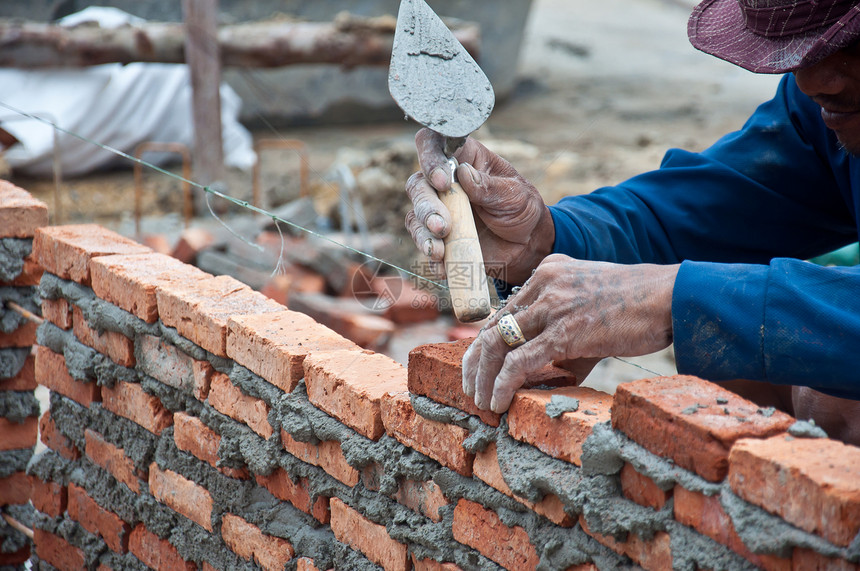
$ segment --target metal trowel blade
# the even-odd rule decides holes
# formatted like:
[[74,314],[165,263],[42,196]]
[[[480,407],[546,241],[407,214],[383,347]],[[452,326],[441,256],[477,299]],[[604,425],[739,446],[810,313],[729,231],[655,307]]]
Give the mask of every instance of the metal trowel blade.
[[463,138],[478,129],[489,116],[494,106],[495,98],[491,83],[476,62],[424,0],[402,0],[399,9],[389,72],[389,91],[402,110],[411,118],[442,135],[451,138]]

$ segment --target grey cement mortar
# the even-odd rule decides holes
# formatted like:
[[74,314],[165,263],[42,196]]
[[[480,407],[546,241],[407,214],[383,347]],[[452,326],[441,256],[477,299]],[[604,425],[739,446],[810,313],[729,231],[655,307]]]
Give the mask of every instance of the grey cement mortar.
[[670,536],[670,543],[673,559],[673,569],[680,571],[695,571],[699,569],[710,569],[714,571],[755,571],[757,567],[730,549],[712,540],[677,522],[671,521],[667,526]]
[[130,382],[137,382],[138,374],[136,370],[116,364],[110,358],[79,342],[71,331],[66,331],[45,320],[37,329],[37,343],[46,347],[57,353],[64,355],[65,361],[70,374],[74,378],[81,381],[95,382],[101,386],[113,387],[117,381]]
[[547,415],[551,418],[558,418],[566,412],[574,412],[578,410],[580,403],[578,399],[563,395],[552,395],[550,402],[546,404],[545,409]]
[[38,295],[36,287],[5,287],[0,287],[0,332],[7,333],[11,333],[29,321],[18,312],[6,307],[6,302],[13,302],[36,315],[41,315],[40,299]]
[[23,348],[6,348],[0,349],[0,379],[7,379],[15,376],[20,372],[24,365],[27,358],[31,351],[28,346]]
[[33,448],[26,448],[24,449],[10,450],[0,452],[0,479],[8,477],[16,472],[25,471],[33,454]]
[[133,492],[126,486],[118,483],[110,473],[89,462],[84,461],[71,464],[68,479],[72,482],[82,487],[93,500],[103,508],[113,512],[126,522],[133,526],[141,521],[136,510],[135,505],[140,495]]
[[125,455],[132,461],[137,470],[146,470],[154,458],[158,437],[139,425],[125,418],[118,416],[107,410],[99,403],[93,403],[89,409],[88,423],[87,427],[98,433],[108,442],[124,450]]
[[813,420],[804,421],[802,420],[798,420],[788,428],[788,433],[792,436],[802,438],[828,438],[827,434],[821,427],[817,426]]
[[144,374],[139,374],[141,386],[145,392],[158,398],[165,407],[171,412],[186,411],[198,417],[199,413],[203,406],[202,402],[194,398],[192,394],[184,389],[179,389],[162,383]]
[[[31,543],[28,537],[8,524],[5,519],[0,518],[0,553],[14,553]],[[35,515],[35,511],[32,505],[28,504],[21,505],[7,505],[3,507],[3,511],[19,522],[28,527],[32,527]]]
[[23,423],[27,418],[34,417],[38,417],[40,412],[38,401],[32,391],[0,391],[0,416],[17,423]]
[[484,423],[476,416],[467,414],[459,409],[442,404],[420,395],[410,394],[411,403],[416,413],[425,418],[439,422],[455,425],[468,430],[471,435],[463,442],[463,446],[468,452],[477,453],[483,451],[489,443],[495,441],[497,432],[495,428]]
[[281,448],[279,438],[276,434],[268,441],[262,438],[245,425],[234,420],[220,413],[205,402],[200,411],[200,417],[203,422],[221,435],[221,439],[218,452],[221,459],[220,465],[238,468],[247,466],[252,473],[263,475],[269,475],[278,465],[277,455]]
[[10,282],[20,275],[24,266],[24,258],[30,255],[32,248],[32,238],[21,239],[17,238],[2,238],[0,241],[0,281]]
[[67,460],[49,448],[47,448],[32,457],[27,467],[27,473],[36,477],[45,482],[50,481],[56,482],[63,486],[67,485],[70,470],[73,469],[75,464]]
[[103,563],[112,569],[127,571],[151,571],[150,568],[141,562],[132,554],[130,552],[122,555],[109,551],[102,556],[101,561]]
[[34,526],[38,528],[61,537],[74,546],[79,548],[83,551],[86,565],[94,568],[100,556],[109,550],[101,538],[86,531],[75,521],[61,517],[55,519],[37,512],[34,519]]
[[90,424],[89,410],[76,402],[61,395],[55,392],[50,392],[50,406],[51,416],[54,421],[58,431],[70,439],[73,444],[80,450],[85,450],[85,430]]

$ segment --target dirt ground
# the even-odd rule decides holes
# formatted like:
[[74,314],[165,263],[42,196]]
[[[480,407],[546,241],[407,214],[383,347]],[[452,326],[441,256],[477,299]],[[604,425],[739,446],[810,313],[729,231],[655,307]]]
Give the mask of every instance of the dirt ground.
[[[505,157],[538,187],[549,204],[566,195],[583,193],[658,166],[667,147],[701,150],[725,133],[738,128],[753,109],[773,93],[777,77],[756,76],[694,50],[686,39],[686,20],[694,4],[693,0],[604,0],[600,2],[571,2],[567,0],[534,0],[519,65],[520,84],[508,98],[499,103],[487,123],[476,136]],[[311,188],[322,203],[332,204],[331,168],[338,162],[349,163],[397,148],[399,153],[410,153],[415,126],[406,122],[401,123],[255,130],[254,137],[302,139],[309,148]],[[133,229],[134,184],[130,169],[63,182],[65,222],[95,221],[130,235]],[[144,228],[180,230],[180,185],[155,173],[146,173],[143,186]],[[264,188],[278,190],[280,200],[298,196],[298,160],[286,154],[263,158]],[[366,196],[370,213],[394,199],[394,215],[379,222],[388,231],[409,240],[402,226],[403,195],[387,194]],[[623,380],[651,375],[620,361],[605,361],[593,376]],[[631,361],[661,374],[674,372],[671,350]],[[251,198],[251,173],[229,173],[229,193],[246,200]],[[13,179],[20,185],[53,204],[53,182]],[[426,342],[419,331],[405,343]],[[399,194],[402,183],[394,180],[394,192]]]

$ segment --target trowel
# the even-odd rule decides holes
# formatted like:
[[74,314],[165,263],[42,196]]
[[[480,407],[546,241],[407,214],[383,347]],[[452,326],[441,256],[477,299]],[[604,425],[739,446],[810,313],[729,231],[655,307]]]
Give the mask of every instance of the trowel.
[[[483,71],[424,0],[401,0],[389,71],[389,92],[408,117],[444,136],[444,152],[449,157],[464,143],[467,137],[484,123],[493,109],[495,98],[491,84]],[[445,240],[445,264],[452,306],[455,316],[462,322],[472,322],[486,318],[490,312],[490,301],[483,258],[468,197],[457,182],[452,180],[451,191],[439,193],[442,201],[451,213],[453,226]],[[451,173],[458,164],[454,158],[449,158]]]

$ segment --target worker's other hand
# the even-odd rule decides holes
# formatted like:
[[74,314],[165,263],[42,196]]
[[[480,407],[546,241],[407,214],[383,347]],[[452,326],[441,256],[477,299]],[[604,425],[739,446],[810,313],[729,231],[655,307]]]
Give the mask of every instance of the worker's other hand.
[[[538,191],[506,161],[470,137],[454,156],[458,160],[457,179],[471,201],[475,214],[475,222],[485,262],[490,268],[501,266],[505,274],[496,276],[514,284],[522,283],[542,259],[551,252],[555,236],[552,218]],[[416,144],[421,170],[410,177],[406,189],[414,208],[406,215],[406,225],[417,247],[435,263],[444,260],[444,238],[451,229],[451,215],[439,199],[436,191],[444,191],[450,189],[451,175],[448,160],[443,151],[444,138],[426,127],[416,134]]]
[[[598,359],[611,356],[639,356],[667,348],[672,341],[671,298],[678,266],[642,265],[624,265],[576,260],[560,254],[553,254],[545,259],[523,286],[489,322],[468,349],[463,360],[463,387],[466,394],[474,397],[477,408],[501,413],[508,409],[515,391],[522,386],[527,376],[552,361],[559,363],[572,360]],[[505,313],[513,314],[527,342],[513,349],[503,341],[496,325]]]

